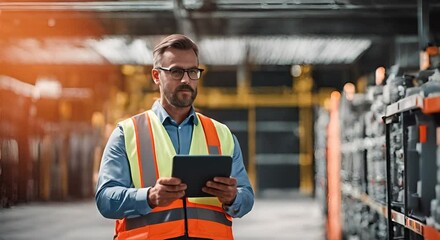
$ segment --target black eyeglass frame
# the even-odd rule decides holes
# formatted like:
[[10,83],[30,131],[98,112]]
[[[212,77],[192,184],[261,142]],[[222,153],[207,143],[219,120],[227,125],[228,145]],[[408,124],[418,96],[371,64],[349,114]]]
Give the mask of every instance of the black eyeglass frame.
[[[160,67],[158,67],[156,68],[165,71],[170,72],[173,79],[176,80],[182,80],[183,77],[186,72],[188,76],[191,80],[199,80],[201,77],[201,75],[204,70],[205,69],[197,68],[192,68],[186,69],[174,67],[168,68]],[[172,72],[173,70],[177,70],[182,71],[182,73],[180,78],[174,78]],[[195,78],[195,79],[191,77],[190,72],[192,70],[197,70],[200,72],[196,75],[198,75],[198,78]]]

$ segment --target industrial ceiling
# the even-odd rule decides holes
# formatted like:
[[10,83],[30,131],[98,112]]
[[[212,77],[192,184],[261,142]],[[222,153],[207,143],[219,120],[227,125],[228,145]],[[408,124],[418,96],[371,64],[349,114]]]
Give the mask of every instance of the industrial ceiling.
[[248,62],[254,64],[279,65],[302,64],[358,64],[371,71],[373,64],[377,65],[394,63],[399,46],[409,43],[416,46],[416,50],[421,47],[420,40],[424,35],[431,42],[440,40],[440,1],[391,0],[235,0],[165,0],[157,1],[0,1],[0,62],[67,64],[151,64],[151,49],[162,36],[177,32],[189,35],[201,46],[201,61],[206,64],[219,65],[232,65]]

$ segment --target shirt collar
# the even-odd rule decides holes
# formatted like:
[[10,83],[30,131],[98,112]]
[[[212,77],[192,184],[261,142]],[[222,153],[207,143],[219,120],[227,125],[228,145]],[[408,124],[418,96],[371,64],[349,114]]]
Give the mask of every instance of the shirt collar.
[[[164,123],[168,118],[171,123],[172,118],[171,117],[168,113],[163,107],[160,102],[160,100],[156,100],[153,105],[151,109],[156,115],[161,123],[164,125]],[[193,106],[191,106],[190,112],[186,119],[185,118],[184,123],[188,118],[188,122],[192,122],[194,125],[198,125],[198,119],[196,116],[196,114]]]

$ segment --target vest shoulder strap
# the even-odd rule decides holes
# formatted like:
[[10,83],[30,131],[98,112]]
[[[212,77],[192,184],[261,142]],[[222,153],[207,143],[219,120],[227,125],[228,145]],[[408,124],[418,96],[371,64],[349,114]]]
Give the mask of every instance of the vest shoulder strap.
[[199,113],[197,113],[198,116],[202,124],[203,129],[204,129],[206,140],[208,146],[208,150],[211,155],[213,153],[222,155],[220,142],[217,131],[212,120],[212,119],[203,115]]

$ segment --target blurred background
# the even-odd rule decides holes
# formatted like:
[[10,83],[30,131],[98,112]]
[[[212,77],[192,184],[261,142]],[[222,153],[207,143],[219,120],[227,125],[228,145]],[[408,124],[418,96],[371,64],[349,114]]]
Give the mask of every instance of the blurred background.
[[[257,198],[253,213],[238,222],[234,230],[238,239],[440,239],[440,163],[439,92],[440,1],[434,0],[202,0],[123,1],[0,1],[0,226],[0,239],[107,239],[113,236],[113,222],[104,220],[95,210],[93,199],[102,151],[109,135],[118,121],[148,109],[160,94],[151,79],[152,49],[165,35],[182,32],[192,38],[200,47],[200,62],[205,71],[199,83],[199,93],[195,105],[200,111],[228,125],[240,141],[247,170]],[[35,226],[51,219],[64,219],[67,215],[90,219],[77,226],[77,231],[67,233],[66,229],[76,227],[71,222],[61,223],[57,235]],[[85,226],[89,226],[89,238],[80,235]],[[273,217],[275,228],[268,227],[268,215]],[[276,228],[280,235],[272,236]]]

